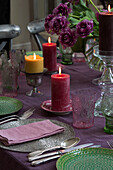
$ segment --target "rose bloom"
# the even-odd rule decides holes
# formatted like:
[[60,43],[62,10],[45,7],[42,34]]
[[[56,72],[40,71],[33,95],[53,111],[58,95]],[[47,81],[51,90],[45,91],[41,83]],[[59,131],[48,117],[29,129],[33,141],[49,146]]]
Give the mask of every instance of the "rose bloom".
[[68,3],[62,4],[64,3],[60,3],[53,11],[54,16],[55,15],[58,15],[59,14],[63,16],[68,17],[69,13],[73,12],[72,11],[72,9],[68,7]]
[[45,19],[45,23],[44,27],[45,25],[45,29],[49,34],[51,31],[50,22],[54,17],[54,15],[53,14],[49,14]]
[[62,29],[64,29],[68,26],[69,22],[68,22],[66,17],[64,16],[60,16],[60,15],[55,17],[51,20],[50,25],[52,32],[51,31],[52,34],[56,33],[58,35]]
[[63,29],[59,36],[59,41],[63,47],[64,48],[68,47],[72,47],[75,43],[77,41],[77,37],[76,32],[74,29],[70,29],[68,26],[64,31]]
[[81,38],[85,38],[86,37],[92,32],[93,32],[93,21],[91,20],[92,21],[86,20],[82,20],[84,21],[79,22],[76,27],[76,31],[77,35],[81,37]]

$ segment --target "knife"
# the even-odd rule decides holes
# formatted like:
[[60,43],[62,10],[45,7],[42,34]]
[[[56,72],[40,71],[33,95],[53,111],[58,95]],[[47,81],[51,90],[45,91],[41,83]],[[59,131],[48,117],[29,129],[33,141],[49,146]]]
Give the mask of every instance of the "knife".
[[65,153],[69,152],[76,149],[79,149],[93,145],[93,143],[90,143],[86,144],[80,145],[66,149],[57,151],[49,152],[51,153],[44,154],[37,156],[32,156],[27,159],[30,161],[35,161],[33,160],[44,158],[49,156],[58,155],[60,154],[61,155]]
[[[59,155],[52,156],[45,158],[37,160],[32,162],[31,165],[34,166],[38,165],[42,163],[44,163],[51,160],[58,158],[62,156],[61,154],[57,154]],[[92,147],[97,148],[101,147],[101,145],[95,145],[93,146],[89,146],[89,148],[94,148]],[[81,147],[77,148],[77,149],[81,149],[85,147],[83,147],[79,148]],[[74,148],[74,150],[75,150],[75,149]]]

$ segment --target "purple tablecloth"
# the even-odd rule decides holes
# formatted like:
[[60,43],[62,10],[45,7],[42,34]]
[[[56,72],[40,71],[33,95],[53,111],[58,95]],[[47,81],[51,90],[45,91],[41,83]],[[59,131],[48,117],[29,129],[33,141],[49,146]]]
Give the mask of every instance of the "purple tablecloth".
[[[64,116],[57,116],[51,113],[49,113],[41,109],[40,106],[41,103],[46,100],[51,99],[51,80],[50,75],[44,75],[42,85],[39,87],[40,91],[44,93],[44,95],[40,97],[27,97],[24,93],[32,88],[26,84],[26,80],[24,75],[19,76],[19,87],[18,94],[17,98],[23,102],[24,106],[18,114],[21,115],[23,111],[27,110],[31,107],[35,107],[36,108],[35,112],[32,116],[31,118],[46,118],[60,121],[68,124],[72,126],[73,121],[72,112],[68,115]],[[33,168],[27,160],[27,153],[14,152],[3,149],[0,149],[0,170],[56,170],[56,160],[51,161],[40,165]],[[71,81],[70,84],[71,95],[73,91],[79,88],[86,88],[90,87],[95,88],[98,92],[99,96],[100,95],[101,89],[97,86],[91,83],[94,78],[100,77],[101,73],[98,72],[90,69],[86,63],[76,63],[74,64],[69,66],[65,66],[64,71],[65,73],[70,74]],[[75,131],[75,135],[76,137],[80,137],[80,144],[89,143],[99,144],[103,147],[108,148],[110,147],[107,145],[107,140],[112,139],[113,135],[106,134],[103,129],[104,127],[105,122],[104,118],[95,117],[95,122],[93,127],[88,129],[74,129]]]

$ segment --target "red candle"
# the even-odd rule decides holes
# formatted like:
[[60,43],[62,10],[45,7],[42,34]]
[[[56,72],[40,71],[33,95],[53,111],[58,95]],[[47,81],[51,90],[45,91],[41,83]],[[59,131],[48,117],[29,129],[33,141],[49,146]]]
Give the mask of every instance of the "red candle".
[[104,54],[109,55],[108,51],[110,51],[112,55],[113,47],[113,12],[109,12],[109,11],[107,12],[101,12],[99,15],[99,50],[103,51],[107,51],[108,52]]
[[57,67],[57,63],[56,52],[56,43],[47,42],[49,43],[44,43],[42,44],[43,48],[43,52],[44,62],[44,67],[48,69],[48,71],[52,72],[50,71],[56,71]]
[[70,106],[69,102],[70,104],[70,75],[66,74],[54,74],[52,75],[51,76],[51,85],[52,101],[52,110],[55,111],[68,111]]

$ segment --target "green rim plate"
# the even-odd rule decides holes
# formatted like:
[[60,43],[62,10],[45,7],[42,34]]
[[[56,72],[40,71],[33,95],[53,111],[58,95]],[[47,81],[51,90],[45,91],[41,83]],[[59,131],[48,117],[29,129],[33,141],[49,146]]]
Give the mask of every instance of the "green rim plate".
[[109,170],[113,170],[113,150],[108,149],[104,148],[86,148],[84,149],[80,149],[72,151],[66,154],[65,154],[59,158],[56,164],[57,170]]
[[7,115],[14,113],[18,111],[23,107],[23,103],[17,99],[9,97],[1,96],[0,97],[0,116]]
[[43,56],[42,51],[32,51],[30,52],[26,52],[26,54],[27,56],[32,55],[35,53],[37,55]]

